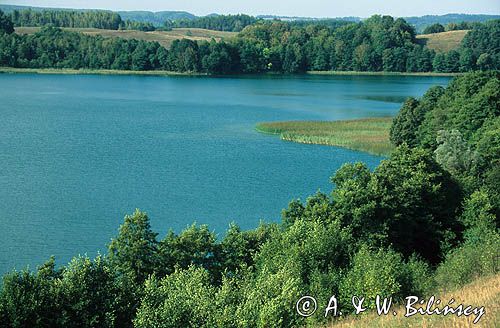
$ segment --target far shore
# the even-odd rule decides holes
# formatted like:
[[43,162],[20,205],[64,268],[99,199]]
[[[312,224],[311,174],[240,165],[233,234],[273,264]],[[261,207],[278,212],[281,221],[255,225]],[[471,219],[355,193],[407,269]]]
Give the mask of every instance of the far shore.
[[61,69],[51,68],[20,68],[4,67],[0,67],[0,73],[20,73],[43,74],[77,75],[138,75],[161,76],[208,76],[204,73],[193,73],[185,72],[187,73],[178,72],[157,70],[145,71],[119,70],[91,69],[69,69],[65,68]]
[[308,71],[307,74],[314,75],[358,75],[381,76],[435,76],[452,77],[461,75],[464,73],[449,73],[427,72],[394,72],[378,71],[374,72],[368,71]]
[[[159,70],[142,71],[124,70],[98,69],[94,69],[44,68],[24,68],[0,67],[0,73],[20,73],[43,74],[59,74],[76,75],[80,74],[85,75],[138,75],[161,76],[212,76],[206,73],[184,72],[178,72]],[[461,73],[445,73],[427,72],[423,73],[409,72],[372,72],[350,71],[309,71],[304,74],[311,75],[326,75],[359,76],[367,75],[368,76],[438,76],[451,77],[463,74]],[[280,75],[280,73],[262,73],[265,74]],[[244,75],[242,74],[236,74],[232,75],[225,75],[230,76]]]

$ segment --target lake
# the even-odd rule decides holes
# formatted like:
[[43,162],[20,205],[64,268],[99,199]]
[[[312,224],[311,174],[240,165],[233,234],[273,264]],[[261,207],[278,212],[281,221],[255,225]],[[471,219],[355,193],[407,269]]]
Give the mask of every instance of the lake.
[[221,236],[232,220],[245,229],[255,228],[260,220],[279,221],[281,210],[294,198],[304,199],[318,190],[329,193],[332,188],[328,178],[345,162],[364,161],[373,169],[382,158],[364,153],[333,147],[282,142],[278,137],[259,134],[254,129],[256,123],[263,121],[302,120],[333,120],[395,115],[406,96],[420,96],[432,85],[446,85],[450,79],[446,77],[360,76],[260,76],[212,78],[201,77],[0,74],[0,242],[0,275],[13,268],[36,267],[54,254],[58,264],[64,264],[77,254],[96,255],[98,251],[104,252],[111,238],[116,235],[124,216],[138,208],[148,213],[154,230],[163,238],[169,229],[178,232],[193,222],[207,225]]

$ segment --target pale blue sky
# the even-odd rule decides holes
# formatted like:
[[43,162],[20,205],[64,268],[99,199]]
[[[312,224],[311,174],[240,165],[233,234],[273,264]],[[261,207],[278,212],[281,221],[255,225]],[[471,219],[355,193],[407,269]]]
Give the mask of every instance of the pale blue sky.
[[500,14],[500,0],[415,0],[411,1],[403,0],[301,0],[249,0],[245,1],[231,0],[142,0],[138,1],[124,0],[88,0],[84,1],[74,0],[0,0],[1,4],[27,5],[45,7],[84,8],[94,8],[118,10],[145,10],[152,11],[175,10],[183,10],[199,15],[205,15],[211,13],[231,14],[240,13],[245,13],[253,15],[264,14],[299,16],[324,17],[356,16],[367,17],[373,14],[388,14],[394,16],[419,16],[429,14],[462,13],[481,14]]

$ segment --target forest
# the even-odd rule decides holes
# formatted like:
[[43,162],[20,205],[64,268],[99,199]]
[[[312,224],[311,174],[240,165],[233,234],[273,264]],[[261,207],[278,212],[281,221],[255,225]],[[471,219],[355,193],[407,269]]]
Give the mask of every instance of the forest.
[[372,171],[363,163],[347,163],[331,176],[332,192],[328,194],[317,192],[304,201],[292,200],[283,212],[280,223],[262,223],[253,230],[243,231],[233,223],[220,239],[207,226],[193,224],[177,234],[173,230],[162,236],[152,230],[147,213],[138,210],[126,217],[105,253],[94,258],[79,256],[66,265],[56,265],[54,257],[34,270],[13,271],[4,276],[0,291],[0,327],[277,327],[322,326],[332,319],[319,314],[306,318],[297,316],[294,303],[303,295],[315,295],[321,304],[326,304],[332,294],[338,295],[341,309],[348,309],[351,295],[364,295],[368,308],[373,308],[376,295],[392,296],[396,302],[408,295],[428,296],[439,290],[452,290],[480,277],[498,273],[500,191],[498,182],[500,178],[500,72],[470,72],[453,79],[448,87],[432,87],[420,99],[408,98],[391,125],[391,141],[397,148]]
[[82,28],[93,28],[117,30],[123,22],[119,14],[108,11],[95,10],[91,11],[49,10],[37,11],[28,9],[26,10],[14,10],[9,16],[15,26],[48,26]]
[[[48,26],[78,28],[90,28],[109,29],[114,30],[123,29],[147,31],[153,31],[159,29],[184,28],[201,28],[213,30],[239,32],[245,27],[255,23],[259,20],[254,17],[242,14],[234,15],[211,15],[203,17],[191,17],[187,18],[172,16],[173,19],[165,19],[159,26],[145,19],[134,20],[130,19],[123,19],[119,13],[109,11],[97,10],[80,11],[72,10],[34,10],[30,9],[20,10],[15,9],[8,15],[15,26]],[[122,15],[128,16],[132,16],[126,12]]]
[[182,19],[173,21],[169,20],[164,23],[167,28],[201,28],[213,30],[225,31],[240,32],[245,27],[256,23],[259,20],[254,17],[247,15],[241,14],[236,15],[212,15],[203,17],[199,17],[192,19]]
[[218,42],[214,40],[198,42],[187,39],[175,40],[168,50],[155,42],[119,39],[85,35],[49,26],[34,35],[18,35],[13,33],[12,22],[8,16],[0,12],[0,66],[26,68],[114,69],[121,70],[162,70],[189,73],[228,74],[273,72],[284,73],[299,73],[309,71],[376,71],[399,72],[440,72],[447,73],[500,69],[499,39],[500,19],[476,25],[464,38],[460,48],[446,53],[437,53],[417,43],[414,29],[402,19],[376,15],[359,23],[345,23],[334,25],[311,25],[291,24],[279,21],[261,21],[246,27],[234,38]]

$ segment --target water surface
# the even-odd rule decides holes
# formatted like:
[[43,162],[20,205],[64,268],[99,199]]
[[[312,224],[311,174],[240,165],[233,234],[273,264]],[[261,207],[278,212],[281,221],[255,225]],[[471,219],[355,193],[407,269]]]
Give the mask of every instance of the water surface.
[[148,212],[153,228],[163,237],[170,228],[178,232],[194,221],[222,234],[232,220],[245,229],[254,228],[261,219],[274,222],[280,219],[280,211],[293,198],[303,198],[319,190],[331,192],[329,178],[344,162],[363,161],[373,168],[381,161],[380,157],[341,148],[283,142],[279,138],[260,134],[254,130],[255,123],[263,121],[300,120],[331,120],[394,115],[405,97],[422,95],[431,85],[445,85],[450,79],[443,77],[318,76],[232,77],[224,78],[127,76],[0,74],[0,242],[0,274],[15,268],[34,267],[52,255],[62,264],[78,253],[93,256],[102,251],[116,232],[125,215],[139,208]]

